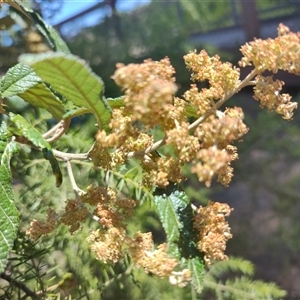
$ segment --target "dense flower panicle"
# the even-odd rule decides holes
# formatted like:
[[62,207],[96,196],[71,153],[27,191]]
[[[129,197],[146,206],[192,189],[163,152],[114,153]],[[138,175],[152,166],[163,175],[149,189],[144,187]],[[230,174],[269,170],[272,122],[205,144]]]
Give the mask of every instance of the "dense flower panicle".
[[100,203],[101,204],[115,202],[116,200],[116,192],[114,189],[101,186],[97,186],[92,184],[93,185],[88,186],[86,193],[85,193],[79,197],[83,203],[87,203],[93,206],[95,206]]
[[297,108],[297,102],[290,102],[291,96],[288,94],[280,94],[280,92],[284,83],[283,81],[277,80],[274,81],[272,76],[257,76],[255,80],[256,84],[254,88],[254,99],[260,101],[260,107],[266,107],[270,111],[275,111],[280,114],[282,114],[284,119],[290,119],[293,115],[293,110]]
[[226,246],[226,242],[233,236],[230,232],[230,228],[227,221],[225,221],[225,217],[229,216],[232,210],[227,204],[215,202],[209,202],[206,207],[199,207],[194,217],[194,227],[198,233],[198,240],[197,246],[200,251],[205,253],[204,259],[207,264],[211,264],[215,260],[224,260],[228,258],[224,253]]
[[87,217],[88,211],[87,207],[79,200],[68,199],[66,202],[65,211],[65,213],[60,217],[60,221],[66,225],[69,226],[69,230],[71,234],[72,234],[80,228],[80,224],[85,221],[86,217]]
[[177,260],[170,257],[166,254],[167,246],[165,243],[158,246],[156,250],[153,250],[154,246],[151,233],[143,233],[137,232],[134,237],[128,244],[128,250],[132,258],[136,265],[142,267],[146,273],[151,273],[161,277],[171,276],[174,269],[178,264]]
[[244,67],[248,65],[254,66],[258,73],[261,73],[267,70],[277,73],[279,69],[295,74],[300,75],[300,33],[294,33],[290,32],[289,28],[280,23],[278,30],[278,37],[274,39],[269,38],[265,40],[257,39],[242,46],[240,50],[244,56],[239,63],[240,66]]
[[91,243],[90,250],[95,253],[95,258],[102,261],[105,263],[111,262],[115,263],[119,261],[123,256],[123,247],[126,237],[126,230],[123,228],[119,228],[113,227],[106,230],[101,230],[93,231],[91,235],[87,239],[87,243]]
[[232,159],[232,156],[224,149],[222,150],[218,149],[214,146],[213,146],[206,149],[202,149],[198,152],[197,157],[199,161],[194,164],[191,169],[191,172],[196,174],[200,182],[204,182],[207,187],[210,187],[212,180],[214,176],[224,172],[224,171],[228,166]]
[[139,92],[141,90],[150,83],[153,79],[158,78],[168,81],[175,81],[174,75],[176,70],[172,67],[168,58],[164,58],[158,62],[156,61],[152,61],[151,59],[145,60],[143,64],[133,64],[125,65],[121,63],[117,64],[117,69],[113,77],[115,81],[123,90],[127,90]]
[[55,211],[53,209],[49,208],[47,211],[47,218],[45,222],[41,222],[36,220],[33,220],[30,224],[30,229],[27,230],[26,233],[33,241],[36,241],[40,236],[49,234],[55,230],[57,223],[57,215]]
[[192,84],[189,90],[186,91],[183,96],[186,101],[193,107],[196,109],[198,115],[201,116],[208,112],[213,108],[212,104],[214,100],[215,99],[219,99],[219,94],[215,93],[215,89],[209,88],[211,89],[202,89],[200,92],[196,84]]
[[165,58],[158,62],[147,60],[140,64],[130,64],[126,66],[122,64],[117,64],[117,69],[113,77],[117,85],[119,85],[125,92],[124,100],[126,109],[131,112],[131,113],[135,119],[140,121],[145,126],[151,128],[160,124],[163,124],[165,119],[167,118],[170,110],[167,105],[173,103],[174,94],[177,90],[174,77],[175,70],[171,65],[169,59]]
[[176,285],[182,288],[186,286],[191,280],[191,271],[188,269],[184,269],[181,271],[173,271],[171,276],[169,276],[169,280],[170,284],[175,285]]
[[124,227],[123,222],[129,217],[133,215],[135,206],[137,205],[137,201],[130,199],[125,198],[121,199],[117,199],[116,191],[111,188],[106,188],[99,186],[92,185],[87,188],[87,192],[81,196],[81,200],[83,203],[87,203],[91,205],[96,206],[94,213],[99,219],[99,223],[105,228],[118,227]]
[[170,181],[176,183],[181,182],[184,178],[184,176],[182,175],[180,167],[183,165],[177,158],[173,158],[169,156],[165,157],[161,157],[156,161],[157,165],[157,167],[156,168],[151,170],[150,173],[151,176],[154,184],[160,187],[164,187],[168,185]]
[[142,131],[133,125],[134,121],[132,116],[129,116],[124,108],[114,110],[110,124],[111,131],[108,135],[103,129],[96,134],[96,141],[89,155],[94,162],[95,166],[104,168],[113,169],[126,161],[128,153],[142,151],[149,147],[153,144],[153,137]]
[[187,162],[191,160],[196,154],[199,149],[200,145],[197,137],[194,136],[189,134],[188,123],[184,122],[172,129],[166,132],[166,144],[172,145],[174,148],[178,157],[180,162]]
[[230,144],[234,141],[239,139],[248,132],[248,128],[243,122],[244,115],[242,109],[237,107],[232,108],[227,108],[224,113],[220,113],[217,117],[212,115],[195,130],[195,136],[197,136],[201,142],[203,148],[207,148],[216,145],[220,149],[226,148],[226,145]]
[[227,93],[235,89],[240,82],[240,70],[232,66],[232,64],[228,62],[222,63],[219,56],[217,55],[210,57],[204,49],[198,54],[194,51],[184,56],[184,58],[187,68],[192,71],[192,80],[201,82],[207,80],[208,80],[210,84],[214,91],[214,98],[219,99],[223,98]]

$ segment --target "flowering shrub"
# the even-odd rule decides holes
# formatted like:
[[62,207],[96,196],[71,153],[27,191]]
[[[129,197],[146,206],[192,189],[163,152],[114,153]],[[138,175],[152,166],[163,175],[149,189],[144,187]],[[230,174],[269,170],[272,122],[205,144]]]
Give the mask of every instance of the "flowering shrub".
[[[241,68],[251,65],[252,69],[246,78],[240,79],[240,69],[229,63],[223,63],[217,55],[210,57],[204,50],[187,54],[184,58],[187,67],[191,72],[192,85],[181,98],[176,96],[177,87],[174,76],[175,71],[167,57],[159,61],[146,60],[140,64],[118,65],[112,78],[125,94],[119,99],[106,99],[103,95],[103,83],[82,60],[70,54],[64,42],[50,32],[45,33],[53,43],[55,52],[33,55],[21,55],[19,64],[11,68],[0,81],[0,91],[3,99],[18,95],[32,105],[49,111],[57,121],[57,125],[42,133],[21,116],[13,113],[2,102],[1,111],[4,115],[0,133],[1,143],[1,183],[0,194],[2,211],[0,215],[1,232],[10,233],[0,236],[0,244],[6,246],[5,255],[0,257],[2,272],[15,237],[18,224],[18,212],[13,200],[9,159],[18,149],[19,143],[41,150],[45,159],[49,160],[58,188],[63,180],[60,168],[65,167],[74,192],[74,198],[65,200],[65,206],[59,211],[49,208],[45,221],[33,220],[26,234],[35,242],[43,235],[49,235],[61,224],[67,225],[71,234],[76,234],[89,217],[98,224],[97,230],[91,232],[86,238],[95,257],[105,263],[115,263],[129,256],[133,266],[143,268],[145,272],[161,277],[168,277],[171,284],[184,286],[191,282],[197,290],[201,291],[204,266],[225,258],[226,241],[232,237],[229,225],[225,219],[232,210],[227,204],[210,202],[206,207],[195,207],[179,185],[185,178],[181,169],[186,165],[208,188],[215,177],[223,186],[228,186],[233,176],[231,162],[238,159],[236,143],[249,131],[243,121],[244,113],[240,107],[224,108],[225,102],[246,86],[253,86],[254,97],[261,105],[282,115],[284,119],[291,119],[297,105],[288,94],[280,94],[283,82],[263,75],[264,70],[276,73],[279,69],[300,75],[299,53],[300,47],[300,34],[290,32],[288,28],[280,23],[277,38],[264,40],[258,39],[241,47],[243,56],[239,63]],[[87,153],[68,153],[52,148],[51,144],[67,132],[72,118],[91,112],[97,120],[95,142]],[[152,201],[167,236],[167,241],[155,247],[151,232],[128,232],[127,223],[134,214],[137,206],[143,205],[144,201]],[[83,190],[78,185],[72,170],[72,164],[79,161],[87,161],[91,167],[104,174],[104,185],[92,184]],[[132,180],[136,183],[134,188],[140,192],[137,197],[111,179],[116,174],[132,171],[131,161],[137,163],[141,178]],[[209,88],[198,89],[197,82],[208,81]],[[157,131],[163,134],[161,140],[154,135]],[[18,4],[25,14],[29,10]],[[124,182],[130,185],[128,178],[124,175]]]

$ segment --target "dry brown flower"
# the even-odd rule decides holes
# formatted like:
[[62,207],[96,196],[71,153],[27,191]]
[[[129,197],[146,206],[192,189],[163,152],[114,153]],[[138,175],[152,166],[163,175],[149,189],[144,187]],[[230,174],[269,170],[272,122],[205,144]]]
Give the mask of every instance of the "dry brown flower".
[[34,219],[30,224],[30,229],[27,230],[26,233],[33,241],[36,241],[39,237],[43,235],[47,235],[55,230],[57,223],[57,215],[55,211],[53,209],[49,208],[47,211],[47,218],[45,222],[38,221]]

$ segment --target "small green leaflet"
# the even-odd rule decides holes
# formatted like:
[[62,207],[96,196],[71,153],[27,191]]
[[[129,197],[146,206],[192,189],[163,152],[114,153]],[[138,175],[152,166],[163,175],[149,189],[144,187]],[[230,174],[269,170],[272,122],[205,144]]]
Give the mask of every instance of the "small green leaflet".
[[124,101],[122,95],[121,97],[113,98],[108,98],[106,99],[108,104],[112,109],[117,108],[124,107]]
[[12,178],[10,170],[10,160],[13,154],[18,150],[16,142],[10,141],[7,135],[6,124],[2,122],[0,129],[0,156],[1,161],[0,170],[0,273],[3,272],[7,263],[8,252],[12,249],[13,243],[16,237],[19,221],[19,216],[18,211],[14,203],[14,197],[12,189]]
[[57,161],[53,154],[51,146],[43,137],[39,131],[34,127],[25,119],[20,115],[16,115],[12,113],[9,113],[10,120],[13,122],[17,129],[15,134],[22,136],[28,139],[35,146],[42,149],[45,159],[49,160],[54,174],[56,179],[56,186],[59,187],[62,182],[62,174]]
[[94,73],[91,70],[84,61],[75,56],[62,53],[45,53],[47,54],[29,55],[21,55],[20,60],[24,63],[30,65],[35,71],[46,83],[50,84],[51,88],[79,107],[84,107],[88,109],[96,116],[99,127],[107,129],[111,114],[111,109],[102,95],[104,90],[104,86],[102,80]]

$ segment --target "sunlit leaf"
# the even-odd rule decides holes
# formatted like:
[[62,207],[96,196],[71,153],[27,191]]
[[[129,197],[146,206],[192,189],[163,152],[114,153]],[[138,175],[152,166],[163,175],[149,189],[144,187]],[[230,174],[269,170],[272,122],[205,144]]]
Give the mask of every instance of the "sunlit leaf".
[[46,53],[48,54],[32,55],[22,55],[20,59],[31,66],[42,79],[49,84],[50,84],[53,89],[62,95],[68,100],[73,102],[76,106],[82,106],[88,109],[96,116],[99,126],[106,129],[111,115],[111,110],[106,101],[102,96],[104,87],[101,79],[95,74],[91,70],[84,61],[75,56],[61,53]]
[[0,90],[2,97],[8,97],[17,95],[25,92],[32,87],[33,87],[42,81],[40,77],[35,73],[35,71],[28,66],[23,64],[18,64],[13,67],[9,69],[5,76],[1,79],[0,84]]

